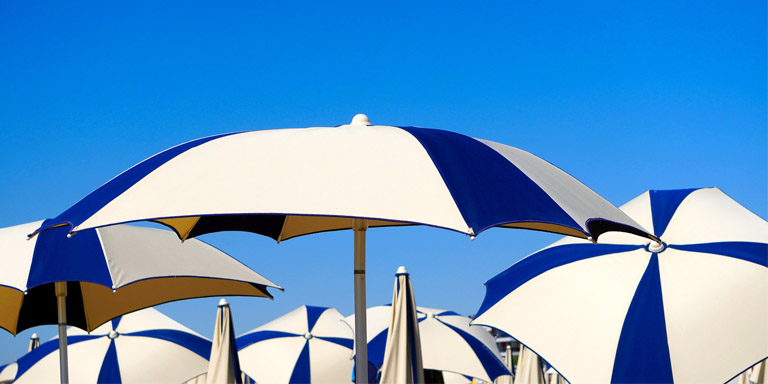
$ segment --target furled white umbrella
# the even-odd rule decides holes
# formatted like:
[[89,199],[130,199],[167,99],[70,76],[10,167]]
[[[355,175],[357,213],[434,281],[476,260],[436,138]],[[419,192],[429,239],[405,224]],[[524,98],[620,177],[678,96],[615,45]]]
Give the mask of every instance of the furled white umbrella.
[[344,322],[340,313],[333,308],[302,306],[249,332],[240,336],[236,340],[239,351],[241,369],[258,383],[280,384],[285,383],[349,383],[353,364],[352,360],[353,336],[351,328]]
[[39,347],[40,343],[39,337],[38,337],[37,333],[33,333],[30,338],[30,341],[28,347],[28,352],[29,352]]
[[[514,368],[513,357],[512,349],[510,344],[507,344],[504,356],[504,366],[512,373],[514,372]],[[513,375],[503,375],[498,377],[494,380],[494,384],[513,384]]]
[[514,384],[546,384],[546,379],[542,367],[542,363],[538,355],[526,347],[521,345],[520,353],[518,357],[518,361],[516,369],[516,374],[514,378]]
[[[433,370],[457,373],[489,382],[503,375],[510,375],[510,370],[505,367],[499,357],[498,349],[494,338],[484,327],[470,326],[470,319],[452,311],[422,307],[417,307],[421,344],[423,368]],[[369,324],[367,338],[370,364],[381,368],[388,331],[388,321],[391,317],[392,307],[388,305],[368,308]],[[346,318],[347,323],[354,324],[354,314]]]
[[222,383],[233,383],[242,384],[241,373],[231,311],[229,305],[225,299],[221,299],[218,306],[211,352],[209,360],[209,365],[207,373],[206,384]]
[[[368,227],[422,224],[456,231],[473,237],[491,227],[522,228],[560,233],[594,240],[605,231],[625,231],[652,237],[631,219],[577,180],[553,165],[519,149],[446,131],[411,127],[371,126],[366,115],[356,115],[351,124],[341,126],[256,131],[217,135],[187,142],[155,155],[114,178],[54,219],[44,224],[41,229],[63,225],[74,231],[132,221],[153,220],[172,227],[182,239],[216,231],[239,230],[262,234],[280,241],[301,235],[348,228],[354,231],[354,272],[356,328],[365,329],[365,235]],[[367,353],[364,339],[358,339],[358,356],[364,360]],[[365,381],[367,366],[363,364],[357,373],[360,382]]]
[[768,384],[768,372],[765,371],[768,369],[768,361],[763,360],[752,368],[752,371],[749,377],[749,381],[756,384]]
[[[88,333],[73,327],[68,328],[69,344],[70,379],[74,383],[180,383],[205,371],[208,366],[207,357],[211,347],[210,341],[153,308],[147,308],[115,319]],[[45,343],[17,360],[18,368],[14,383],[20,384],[33,383],[52,383],[60,380],[58,368],[58,340],[54,339]]]
[[421,341],[414,294],[406,267],[400,266],[397,271],[393,293],[392,308],[386,340],[383,360],[380,368],[381,374],[380,383],[387,384],[405,383],[412,384],[424,384],[424,371],[422,360]]
[[[648,243],[637,237],[607,234],[598,246],[566,238],[520,261],[487,282],[486,296],[474,322],[501,329],[536,351],[571,383],[645,382],[650,383],[678,383],[725,382],[759,361],[768,357],[768,263],[768,222],[748,210],[716,188],[648,191],[622,206],[623,210],[659,237],[662,243]],[[546,308],[556,308],[569,315],[567,320],[547,314]],[[726,354],[711,353],[713,337]]]
[[0,327],[13,334],[37,325],[58,324],[61,359],[61,380],[66,383],[66,324],[89,331],[120,315],[143,308],[176,300],[199,297],[234,295],[268,297],[267,287],[279,287],[228,255],[199,240],[180,242],[171,231],[127,225],[120,225],[84,231],[68,238],[66,228],[54,228],[43,232],[28,241],[27,234],[40,226],[41,221],[0,229],[0,257],[3,267],[0,271]]

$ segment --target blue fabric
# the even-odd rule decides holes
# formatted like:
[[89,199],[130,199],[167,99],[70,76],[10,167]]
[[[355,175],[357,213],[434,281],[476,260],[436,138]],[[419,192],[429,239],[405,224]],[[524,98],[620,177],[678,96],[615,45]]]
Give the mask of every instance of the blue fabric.
[[97,383],[122,383],[121,378],[116,348],[114,340],[110,340],[110,344],[102,364],[97,381]]
[[511,373],[498,358],[496,353],[490,350],[487,346],[470,334],[452,325],[442,321],[438,318],[436,318],[437,321],[451,329],[462,338],[473,351],[482,365],[489,378],[493,381],[499,376],[504,375],[511,375]]
[[321,340],[322,340],[336,344],[350,349],[353,349],[354,345],[354,341],[351,339],[346,338],[330,337],[319,337],[315,336],[314,338]]
[[368,359],[370,363],[374,365],[379,369],[383,363],[387,337],[388,333],[388,329],[384,329],[383,331],[378,334],[368,342]]
[[163,340],[174,343],[187,349],[208,360],[210,357],[212,342],[193,334],[177,330],[165,329],[159,329],[155,330],[149,330],[123,334],[119,337],[131,336],[132,337],[145,337]]
[[295,364],[294,369],[288,383],[311,383],[311,371],[309,343],[309,340],[307,340]]
[[[17,379],[27,371],[35,364],[43,358],[51,353],[58,351],[59,343],[59,339],[54,339],[43,343],[37,348],[20,357],[17,361],[18,369],[17,374],[15,379]],[[84,341],[95,339],[104,336],[79,335],[77,336],[69,336],[67,339],[68,346]]]
[[682,189],[678,190],[650,190],[649,192],[654,234],[658,237],[662,236],[677,209],[682,202],[689,194],[698,189]]
[[27,284],[28,289],[44,284],[59,281],[84,281],[102,285],[112,289],[112,281],[96,230],[87,230],[67,239],[68,230],[66,227],[57,227],[40,233],[36,241]]
[[112,320],[111,321],[112,329],[116,331],[122,318],[122,316],[120,316]]
[[319,318],[328,308],[311,306],[305,306],[306,308],[307,316],[308,332],[312,333],[312,330]]
[[477,316],[481,315],[491,307],[510,293],[528,281],[552,269],[574,262],[594,257],[610,254],[627,252],[643,248],[642,245],[583,244],[567,244],[546,249],[531,255],[519,261],[501,273],[486,282],[486,294],[481,307],[478,311]]
[[584,233],[583,223],[577,223],[544,191],[513,164],[496,151],[479,141],[460,134],[441,130],[410,127],[399,127],[412,135],[420,142],[434,162],[464,219],[477,235],[489,227],[518,222],[535,222],[561,225]]
[[754,263],[763,266],[768,267],[768,244],[763,243],[743,242],[716,242],[709,243],[682,245],[669,245],[669,248],[692,252],[714,254],[731,257]]
[[277,331],[258,331],[241,336],[236,339],[236,343],[239,351],[253,344],[261,341],[275,338],[286,337],[303,337],[303,335]]
[[212,136],[191,141],[166,150],[149,158],[127,170],[97,189],[55,218],[47,220],[41,225],[41,230],[55,225],[66,224],[76,227],[104,206],[156,169],[168,161],[190,149],[215,139],[237,133],[229,133]]
[[654,253],[642,277],[629,307],[620,335],[611,379],[611,383],[672,383],[673,379],[665,319],[659,269],[658,254]]

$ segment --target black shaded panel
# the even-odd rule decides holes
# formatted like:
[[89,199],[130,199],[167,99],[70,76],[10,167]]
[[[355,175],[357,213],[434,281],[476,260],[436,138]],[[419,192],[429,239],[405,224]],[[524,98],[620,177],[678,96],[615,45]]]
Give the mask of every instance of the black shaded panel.
[[278,241],[278,239],[286,219],[286,215],[258,214],[234,214],[232,215],[221,215],[201,216],[199,220],[193,228],[188,237],[191,238],[205,234],[224,231],[241,231],[254,233],[266,236]]
[[659,240],[656,236],[646,233],[639,229],[630,226],[607,220],[599,219],[592,219],[587,221],[587,227],[595,242],[601,234],[612,231],[616,231],[630,233],[635,235],[653,240]]
[[[54,283],[49,283],[30,289],[24,297],[23,303],[20,311],[17,328],[17,332],[39,325],[58,324],[57,307],[57,303]],[[85,330],[87,327],[83,305],[82,293],[79,282],[67,282],[67,295],[66,299],[67,311],[67,325],[74,326]]]

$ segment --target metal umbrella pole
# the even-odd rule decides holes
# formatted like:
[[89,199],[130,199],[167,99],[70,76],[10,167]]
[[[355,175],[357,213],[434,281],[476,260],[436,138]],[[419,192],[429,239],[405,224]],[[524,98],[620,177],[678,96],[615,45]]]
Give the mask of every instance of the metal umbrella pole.
[[357,384],[368,383],[367,333],[366,320],[366,291],[365,268],[366,231],[368,227],[368,222],[364,219],[354,219],[354,279],[355,301],[355,346],[356,350],[355,359],[355,375]]
[[66,322],[67,322],[66,313],[67,282],[55,282],[55,292],[57,299],[58,325],[59,345],[60,375],[60,380],[62,384],[68,384],[68,366]]

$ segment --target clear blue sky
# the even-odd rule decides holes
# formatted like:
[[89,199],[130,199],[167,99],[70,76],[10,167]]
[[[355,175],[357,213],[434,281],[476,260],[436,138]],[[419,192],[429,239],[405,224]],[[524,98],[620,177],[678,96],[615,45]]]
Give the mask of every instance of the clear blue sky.
[[[768,209],[768,132],[766,121],[766,1],[470,2],[403,3],[230,1],[224,2],[77,2],[0,0],[0,228],[54,216],[118,173],[167,147],[210,134],[253,129],[337,125],[349,122],[355,113],[366,113],[374,124],[412,125],[450,130],[523,148],[563,168],[618,206],[648,189],[661,189],[717,186],[764,219]],[[412,274],[418,304],[472,314],[478,309],[484,294],[482,283],[524,256],[558,239],[553,235],[515,230],[490,229],[471,242],[464,235],[428,228],[370,230],[368,253],[368,303],[375,306],[391,301],[395,269],[404,264]],[[202,236],[287,289],[274,299],[231,298],[237,335],[304,304],[337,307],[345,316],[352,313],[352,233],[340,232],[299,238],[279,244],[252,234],[223,234]],[[218,299],[200,299],[160,306],[160,310],[210,338]],[[23,354],[32,331],[47,339],[56,334],[54,325],[25,331],[15,338],[0,331],[0,365]]]

